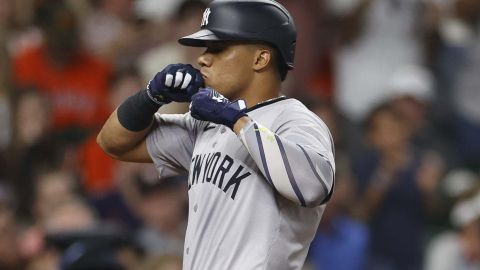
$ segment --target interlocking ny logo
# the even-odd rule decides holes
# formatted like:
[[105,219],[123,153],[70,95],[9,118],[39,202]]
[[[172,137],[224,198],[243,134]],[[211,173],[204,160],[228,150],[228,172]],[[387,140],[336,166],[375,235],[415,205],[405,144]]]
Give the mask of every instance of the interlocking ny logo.
[[209,17],[211,13],[210,8],[208,8],[204,11],[202,20],[201,25],[202,26],[208,25],[209,21],[208,22],[209,18]]

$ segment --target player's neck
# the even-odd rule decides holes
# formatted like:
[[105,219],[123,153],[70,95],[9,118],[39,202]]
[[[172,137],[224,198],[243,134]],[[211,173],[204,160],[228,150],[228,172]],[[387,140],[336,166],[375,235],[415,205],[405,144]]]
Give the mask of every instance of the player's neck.
[[273,99],[274,98],[279,97],[281,88],[281,83],[279,80],[273,79],[269,77],[262,76],[255,79],[245,91],[241,98],[245,100],[247,107],[249,108],[267,100]]

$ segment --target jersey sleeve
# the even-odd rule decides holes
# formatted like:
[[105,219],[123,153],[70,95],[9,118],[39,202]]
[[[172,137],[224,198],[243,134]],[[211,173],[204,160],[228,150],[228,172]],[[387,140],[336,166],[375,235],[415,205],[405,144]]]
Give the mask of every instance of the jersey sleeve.
[[147,149],[154,163],[160,178],[178,175],[187,174],[189,169],[190,163],[196,136],[196,121],[188,114],[155,114],[156,123],[151,133],[147,136],[146,141]]
[[280,123],[274,132],[254,120],[241,129],[239,136],[241,140],[269,183],[279,194],[303,207],[313,207],[321,205],[327,202],[333,192],[335,173],[334,151],[332,138],[325,124],[315,116],[308,114],[304,115],[296,113],[292,115],[280,115],[279,119],[289,117]]

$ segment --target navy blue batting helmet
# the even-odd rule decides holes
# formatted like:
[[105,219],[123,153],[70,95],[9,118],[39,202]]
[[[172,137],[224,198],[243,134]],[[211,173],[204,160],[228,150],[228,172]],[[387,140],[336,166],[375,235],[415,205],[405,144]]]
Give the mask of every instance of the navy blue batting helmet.
[[205,47],[206,42],[219,40],[226,41],[255,41],[267,43],[277,49],[288,69],[292,69],[294,65],[294,59],[297,31],[293,19],[287,10],[281,5],[275,1],[271,0],[215,0],[209,4],[203,15],[201,25],[201,29],[197,32],[179,39],[179,43],[186,46]]

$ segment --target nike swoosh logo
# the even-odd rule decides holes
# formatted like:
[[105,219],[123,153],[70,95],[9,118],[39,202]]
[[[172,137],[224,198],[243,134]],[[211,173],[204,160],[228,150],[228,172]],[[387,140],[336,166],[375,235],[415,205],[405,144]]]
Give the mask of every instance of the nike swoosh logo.
[[203,131],[205,132],[211,129],[213,129],[217,126],[211,124],[207,124],[204,129]]

